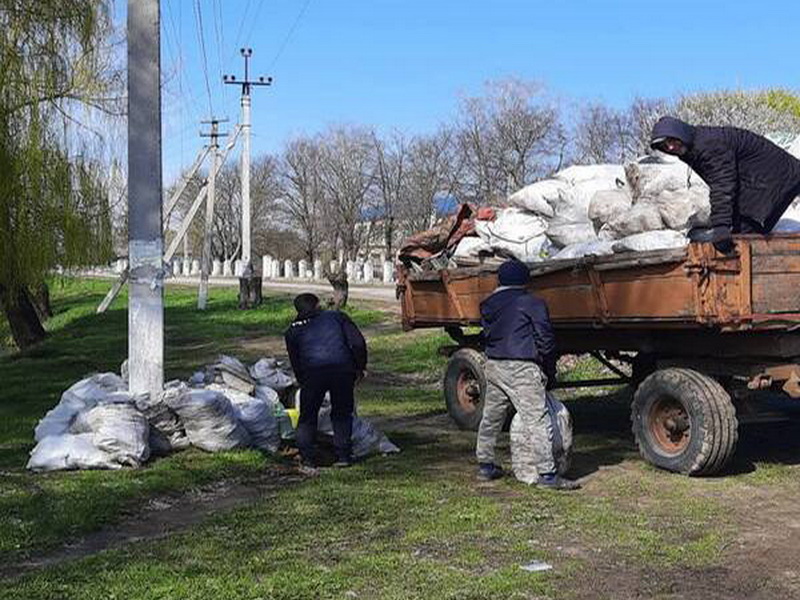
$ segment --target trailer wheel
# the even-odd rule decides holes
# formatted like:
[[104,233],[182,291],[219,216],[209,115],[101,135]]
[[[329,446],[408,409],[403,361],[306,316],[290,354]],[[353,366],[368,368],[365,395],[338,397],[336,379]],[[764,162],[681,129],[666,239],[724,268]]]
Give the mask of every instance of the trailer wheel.
[[657,371],[646,378],[636,391],[632,405],[632,429],[641,454],[645,460],[663,469],[690,475],[709,475],[721,470],[734,453],[738,436],[735,409],[727,392],[716,380],[690,369],[670,368]]
[[454,353],[447,364],[443,385],[446,405],[449,414],[460,429],[477,431],[482,415],[486,386],[484,370],[485,361],[482,354],[475,350],[467,348],[462,348]]

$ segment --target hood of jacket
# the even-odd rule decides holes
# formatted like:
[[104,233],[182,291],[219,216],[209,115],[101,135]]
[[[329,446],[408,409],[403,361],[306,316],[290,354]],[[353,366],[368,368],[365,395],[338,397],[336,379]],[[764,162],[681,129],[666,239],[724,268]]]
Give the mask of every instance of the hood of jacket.
[[695,137],[695,128],[691,125],[676,118],[667,116],[658,120],[653,128],[651,138],[651,146],[661,141],[665,138],[674,138],[679,140],[688,148],[692,148]]

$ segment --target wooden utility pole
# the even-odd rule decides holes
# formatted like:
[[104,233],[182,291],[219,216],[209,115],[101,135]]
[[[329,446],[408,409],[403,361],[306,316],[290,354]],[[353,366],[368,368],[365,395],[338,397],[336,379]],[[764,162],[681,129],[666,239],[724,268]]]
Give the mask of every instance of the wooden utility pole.
[[240,52],[244,59],[244,80],[238,80],[232,75],[223,75],[224,84],[240,85],[242,94],[241,99],[241,125],[243,136],[241,159],[242,229],[241,231],[242,249],[242,272],[240,278],[240,293],[239,304],[240,308],[252,308],[261,303],[261,278],[256,276],[252,265],[251,248],[251,219],[250,174],[251,92],[251,86],[269,86],[273,82],[271,77],[260,77],[256,80],[249,80],[249,60],[252,55],[252,48],[241,48]]
[[198,309],[206,310],[208,296],[208,282],[211,269],[211,242],[214,213],[215,191],[215,183],[218,170],[219,150],[218,139],[227,135],[219,132],[219,126],[220,120],[213,119],[207,123],[211,125],[211,130],[209,134],[201,133],[201,137],[210,137],[211,166],[209,172],[204,229],[201,263],[201,277],[198,295]]
[[129,388],[132,393],[147,392],[154,396],[163,390],[163,264],[161,134],[160,61],[160,0],[128,0],[127,28],[128,50],[128,181],[129,259],[130,278],[128,336]]

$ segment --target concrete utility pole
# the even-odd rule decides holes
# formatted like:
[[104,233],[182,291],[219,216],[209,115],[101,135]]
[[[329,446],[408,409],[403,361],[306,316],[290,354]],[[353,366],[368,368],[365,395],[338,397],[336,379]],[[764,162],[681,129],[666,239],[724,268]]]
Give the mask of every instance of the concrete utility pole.
[[243,268],[240,280],[240,308],[252,308],[261,303],[261,278],[256,276],[252,265],[251,248],[251,212],[250,189],[250,164],[251,104],[250,96],[252,86],[269,86],[273,82],[271,77],[260,77],[256,80],[249,80],[249,60],[252,55],[252,48],[241,48],[240,52],[244,59],[244,80],[237,80],[234,75],[223,75],[224,84],[240,85],[242,94],[241,99],[242,112],[241,117],[241,125],[243,137],[241,160],[242,228],[242,262]]
[[219,126],[220,120],[214,119],[208,122],[203,122],[212,125],[210,134],[201,133],[201,137],[211,137],[211,164],[208,181],[208,188],[206,200],[206,210],[201,262],[201,279],[198,294],[198,309],[205,310],[208,296],[208,281],[211,270],[211,242],[214,213],[215,191],[215,183],[218,170],[219,150],[218,139],[227,135],[219,132]]
[[130,281],[128,326],[129,388],[132,393],[149,392],[152,396],[161,392],[163,388],[163,263],[161,135],[160,60],[160,0],[129,0],[127,9],[128,67],[128,192]]

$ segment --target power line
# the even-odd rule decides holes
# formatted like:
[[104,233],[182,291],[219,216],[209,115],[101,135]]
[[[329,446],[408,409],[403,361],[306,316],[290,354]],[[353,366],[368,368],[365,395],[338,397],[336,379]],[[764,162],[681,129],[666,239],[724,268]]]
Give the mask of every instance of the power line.
[[267,69],[272,70],[286,48],[288,44],[299,24],[310,4],[312,0],[306,0],[304,4],[283,41],[278,51]]
[[[250,8],[251,0],[247,0],[243,14],[236,34],[234,38],[234,47],[237,48],[240,46],[241,34]],[[231,54],[229,58],[233,58],[235,54],[235,49]]]
[[208,72],[208,64],[207,55],[204,37],[204,32],[200,0],[195,0],[194,6],[197,25],[197,31],[199,43],[201,48],[204,77],[209,104],[209,110],[211,115],[214,114],[211,90],[210,82]]
[[264,0],[260,0],[256,10],[252,19],[252,23],[248,32],[246,36],[242,41],[242,45],[247,46],[250,42],[250,37],[252,34],[258,21],[259,16],[262,8],[263,8]]

